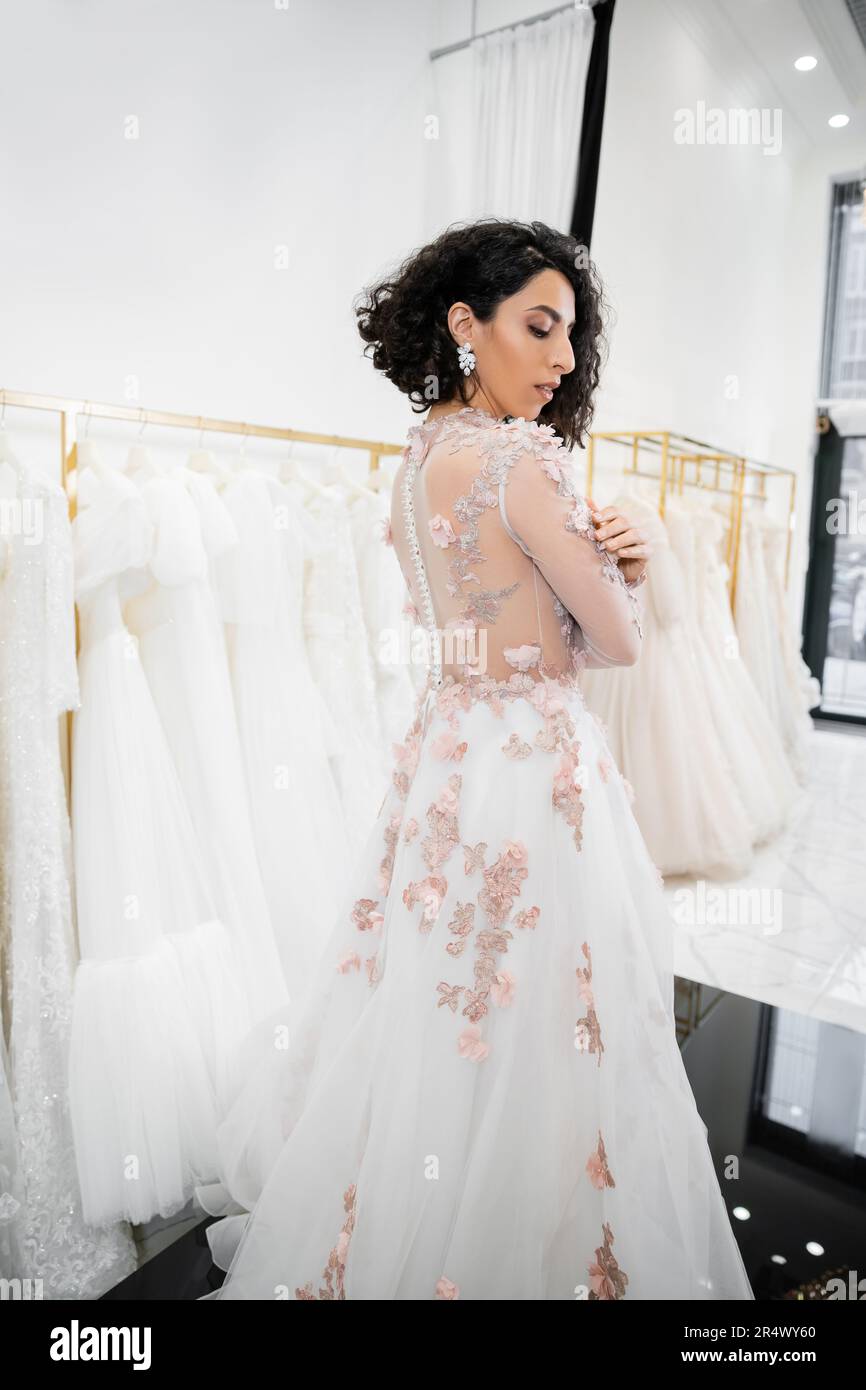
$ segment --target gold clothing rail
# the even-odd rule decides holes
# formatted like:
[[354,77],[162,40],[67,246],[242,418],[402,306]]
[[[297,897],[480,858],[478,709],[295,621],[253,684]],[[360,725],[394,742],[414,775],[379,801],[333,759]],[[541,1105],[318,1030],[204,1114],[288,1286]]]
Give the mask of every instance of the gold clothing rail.
[[[87,400],[0,388],[0,411],[10,406],[46,411],[59,417],[60,468],[62,484],[68,498],[70,521],[77,513],[77,482],[78,417],[83,414],[88,417],[135,423],[142,427],[153,424],[178,428],[255,438],[264,438],[362,450],[368,452],[370,473],[378,470],[381,457],[403,453],[403,446],[360,438],[311,432],[162,410],[149,410],[139,407],[96,404]],[[66,711],[66,728],[63,748],[65,765],[63,769],[68,802],[71,806],[72,731],[73,710]],[[76,649],[79,643],[79,619],[77,605],[75,611]]]
[[59,423],[62,483],[70,502],[70,517],[74,517],[77,507],[77,466],[78,416],[136,423],[140,426],[155,425],[241,436],[245,438],[263,438],[308,443],[366,451],[369,455],[369,472],[377,471],[381,457],[402,453],[403,446],[361,438],[311,432],[162,410],[153,410],[130,406],[119,406],[29,392],[0,390],[0,406],[9,405],[53,412],[59,416]]
[[[587,444],[587,494],[591,496],[596,461],[595,448],[597,441],[606,440],[628,448],[631,453],[631,462],[624,467],[624,473],[653,479],[659,483],[659,514],[664,519],[666,499],[678,464],[677,488],[681,494],[684,484],[731,497],[731,507],[727,561],[730,569],[729,594],[731,605],[735,609],[739,552],[744,502],[752,500],[767,501],[766,479],[787,477],[790,481],[784,577],[785,587],[789,586],[791,545],[796,495],[796,475],[793,470],[774,466],[672,431],[639,430],[590,433]],[[641,473],[638,465],[642,446],[659,455],[659,473]],[[704,465],[712,466],[714,482],[709,483],[701,476]],[[695,477],[691,479],[684,475],[687,463],[695,466]],[[730,487],[722,486],[721,470],[728,470]],[[758,482],[756,491],[746,490],[749,479]]]

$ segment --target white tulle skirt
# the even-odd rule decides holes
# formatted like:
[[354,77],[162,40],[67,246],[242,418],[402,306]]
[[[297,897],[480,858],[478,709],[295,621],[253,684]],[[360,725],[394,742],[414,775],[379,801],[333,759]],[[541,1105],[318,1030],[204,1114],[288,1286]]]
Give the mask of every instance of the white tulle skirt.
[[94,1227],[124,1221],[139,1223],[178,1212],[190,1201],[195,1184],[217,1176],[217,1123],[238,1086],[235,1059],[252,1021],[239,980],[240,963],[224,923],[215,916],[199,847],[165,738],[133,642],[121,627],[96,634],[90,611],[84,609],[79,666],[82,705],[75,718],[73,740],[72,817],[79,959],[74,984],[68,1077],[71,1121],[84,1218]]
[[225,1218],[207,1228],[215,1264],[229,1271],[216,1299],[752,1299],[752,1295],[675,1037],[670,917],[659,876],[633,818],[628,792],[601,731],[572,680],[539,682],[517,674],[507,683],[446,684],[423,692],[373,833],[363,853],[300,1020],[276,1016],[248,1039],[247,1079],[219,1130],[222,1184],[196,1189],[202,1207]]

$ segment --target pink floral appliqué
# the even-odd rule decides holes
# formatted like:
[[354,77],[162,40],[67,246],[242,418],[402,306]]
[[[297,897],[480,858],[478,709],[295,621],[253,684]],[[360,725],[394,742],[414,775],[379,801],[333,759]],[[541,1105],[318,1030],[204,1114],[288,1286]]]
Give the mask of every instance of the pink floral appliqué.
[[494,1003],[499,1007],[507,1007],[513,1002],[516,986],[516,980],[511,972],[504,970],[497,973],[493,978],[490,993]]
[[431,751],[434,757],[441,760],[449,760],[457,762],[462,761],[469,744],[465,741],[458,741],[458,736],[454,731],[449,729],[436,737],[431,744]]
[[535,930],[540,916],[540,909],[537,905],[530,908],[521,910],[514,916],[514,925],[521,929]]
[[[505,925],[523,881],[528,874],[526,846],[521,841],[507,840],[500,854],[492,866],[483,869],[484,842],[480,842],[475,853],[468,845],[463,848],[483,870],[483,883],[476,901],[486,915],[489,924],[475,936],[476,956],[473,967],[474,987],[440,981],[438,1006],[445,1004],[455,1013],[462,994],[464,999],[463,1016],[469,1018],[470,1026],[457,1038],[460,1055],[481,1061],[489,1055],[489,1045],[484,1042],[479,1024],[489,1012],[488,999],[501,1008],[508,1007],[514,999],[517,981],[512,971],[500,968],[498,958],[507,951],[513,934]],[[475,903],[459,904],[448,928],[458,939],[447,944],[446,949],[454,958],[462,955],[473,928]],[[536,906],[521,914],[520,926],[535,925],[540,910]]]
[[435,1294],[436,1299],[453,1301],[458,1299],[460,1291],[459,1286],[443,1275],[437,1282]]
[[541,647],[536,644],[524,644],[515,648],[504,648],[502,653],[506,661],[520,671],[524,672],[538,665],[541,655]]
[[625,1298],[625,1290],[628,1283],[628,1276],[619,1267],[612,1251],[613,1234],[609,1223],[603,1222],[604,1244],[595,1250],[596,1260],[589,1265],[588,1270],[590,1282],[589,1300],[619,1300]]
[[428,528],[434,544],[443,549],[456,542],[457,538],[450,521],[446,518],[437,513],[428,523]]
[[412,882],[403,890],[402,901],[410,912],[418,902],[423,903],[423,911],[418,930],[425,934],[429,933],[437,918],[447,891],[447,881],[442,875],[430,875],[418,882]]
[[582,774],[579,759],[580,742],[574,741],[561,749],[560,758],[554,775],[553,792],[553,804],[573,829],[575,845],[579,851],[582,846],[583,801],[581,796]]
[[[476,1025],[488,1012],[487,1000],[498,973],[498,956],[507,952],[509,942],[514,936],[504,925],[511,911],[514,899],[519,894],[522,881],[528,876],[526,847],[522,842],[509,840],[493,865],[484,870],[484,883],[478,894],[478,902],[491,924],[476,935],[475,942],[477,955],[474,967],[475,989],[466,989],[463,1013]],[[514,977],[510,976],[513,990]]]
[[506,921],[511,911],[515,897],[519,894],[521,883],[528,875],[526,846],[520,841],[506,841],[505,847],[493,865],[484,871],[484,885],[480,891],[478,901],[492,923],[498,926]]
[[384,920],[383,914],[377,910],[378,906],[378,901],[370,899],[359,899],[352,908],[351,919],[359,931],[376,931],[380,930]]
[[379,893],[382,898],[386,898],[390,890],[397,845],[402,817],[396,812],[390,818],[384,829],[383,837],[385,842],[386,852],[379,864]]
[[599,1067],[604,1049],[599,1022],[597,1017],[591,984],[592,972],[590,947],[585,941],[581,949],[587,961],[587,967],[576,967],[576,973],[580,996],[586,1007],[586,1014],[578,1020],[575,1026],[574,1041],[575,1049],[581,1052],[596,1053]]
[[614,1188],[616,1186],[608,1164],[604,1143],[599,1129],[597,1146],[588,1159],[586,1165],[586,1170],[593,1186],[601,1191],[606,1187]]
[[427,817],[430,832],[421,843],[422,856],[429,868],[434,869],[440,866],[447,860],[460,839],[457,811],[459,794],[463,778],[455,772],[449,778],[436,801],[428,808]]
[[474,1061],[481,1061],[486,1059],[489,1054],[489,1047],[483,1040],[480,1029],[477,1024],[472,1024],[463,1031],[458,1039],[458,1049],[462,1057]]
[[322,1275],[324,1284],[317,1293],[313,1291],[312,1283],[308,1282],[304,1287],[295,1289],[295,1299],[306,1301],[331,1300],[345,1300],[344,1284],[346,1263],[351,1237],[355,1222],[356,1187],[353,1183],[343,1195],[343,1205],[347,1215],[336,1244],[329,1253],[328,1260]]
[[469,936],[474,928],[475,910],[475,903],[458,903],[451,920],[448,925],[448,929],[457,939],[446,944],[446,951],[453,957],[458,957],[463,953]]
[[406,799],[417,769],[420,756],[421,740],[422,739],[420,714],[409,730],[403,744],[394,744],[392,748],[394,760],[392,779],[398,794],[402,800]]
[[513,759],[524,759],[532,755],[532,746],[528,743],[524,741],[513,731],[507,742],[502,746],[502,750],[505,755]]
[[464,987],[457,985],[451,985],[445,981],[441,981],[437,987],[437,993],[441,996],[438,1001],[437,1008],[445,1006],[449,1007],[452,1012],[456,1012],[459,1002],[459,997]]
[[473,873],[478,869],[484,869],[484,855],[487,848],[487,842],[480,842],[475,846],[463,845],[464,855],[464,864],[465,872],[467,876]]

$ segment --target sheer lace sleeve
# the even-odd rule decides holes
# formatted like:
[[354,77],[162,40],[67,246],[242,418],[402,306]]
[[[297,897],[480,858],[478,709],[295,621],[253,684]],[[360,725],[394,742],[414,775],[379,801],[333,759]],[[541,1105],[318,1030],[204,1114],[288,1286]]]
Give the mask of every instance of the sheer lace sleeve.
[[501,520],[514,541],[530,557],[580,630],[573,635],[582,667],[632,665],[639,659],[642,637],[639,600],[635,592],[646,580],[645,569],[638,580],[627,583],[615,559],[596,538],[589,506],[578,492],[573,466],[565,450],[547,447],[525,451],[511,468],[507,488],[500,493]]

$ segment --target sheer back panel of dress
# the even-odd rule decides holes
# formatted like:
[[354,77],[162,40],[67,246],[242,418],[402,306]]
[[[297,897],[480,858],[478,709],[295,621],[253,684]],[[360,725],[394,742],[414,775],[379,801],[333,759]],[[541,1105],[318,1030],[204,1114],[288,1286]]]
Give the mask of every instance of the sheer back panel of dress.
[[578,493],[572,456],[551,428],[523,420],[501,421],[478,409],[469,407],[413,427],[396,477],[392,503],[392,539],[414,605],[427,631],[434,629],[441,653],[441,674],[459,680],[476,673],[500,681],[518,671],[556,678],[583,666],[633,664],[640,650],[640,630],[636,601],[611,555],[596,541],[588,507]]

